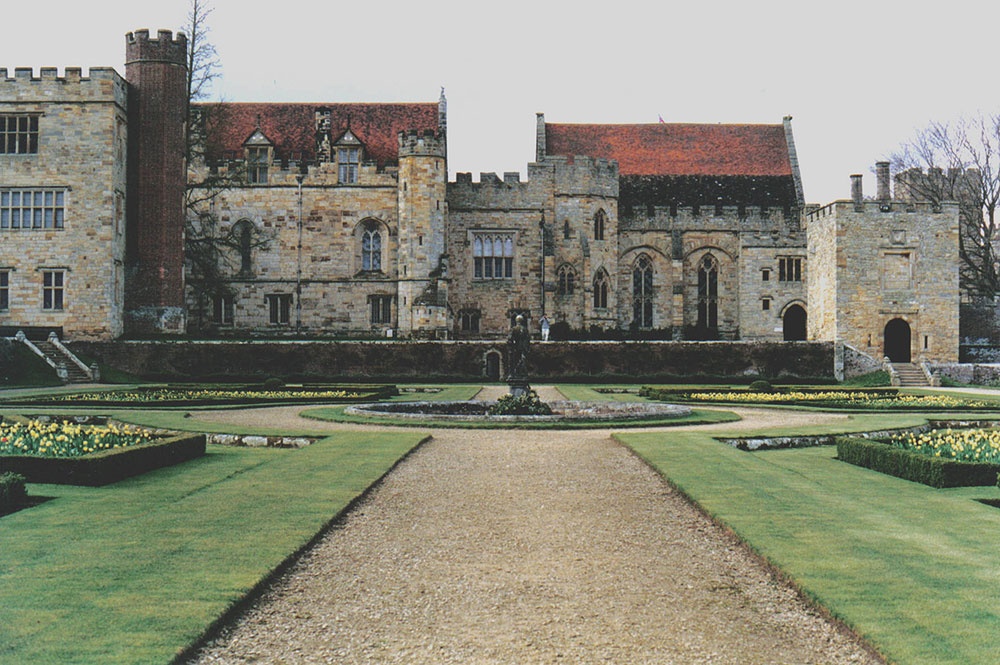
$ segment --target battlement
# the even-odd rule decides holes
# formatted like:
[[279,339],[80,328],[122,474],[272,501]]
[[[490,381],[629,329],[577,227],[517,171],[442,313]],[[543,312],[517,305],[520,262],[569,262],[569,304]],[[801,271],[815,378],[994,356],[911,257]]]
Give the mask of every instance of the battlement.
[[156,38],[150,38],[149,29],[140,29],[126,34],[126,65],[136,62],[156,62],[186,66],[187,38],[184,33],[177,33],[176,38],[170,30],[159,30]]
[[640,230],[671,229],[677,228],[695,230],[725,230],[769,235],[798,233],[800,227],[797,209],[787,209],[779,207],[744,206],[740,205],[698,206],[646,206],[641,210],[619,206],[619,212],[621,229]]
[[958,202],[948,201],[937,203],[929,201],[905,200],[898,200],[887,202],[874,199],[866,199],[859,203],[848,199],[835,201],[823,206],[810,210],[806,216],[807,224],[814,221],[819,221],[827,217],[838,214],[843,214],[852,209],[854,213],[874,216],[895,213],[902,215],[951,215],[958,206]]
[[445,157],[446,147],[444,134],[429,129],[424,131],[412,130],[403,131],[399,133],[399,157],[414,156],[422,156]]
[[31,68],[16,67],[11,77],[8,68],[0,67],[0,97],[4,104],[28,104],[81,101],[113,101],[124,105],[126,92],[124,79],[112,68],[90,68],[87,77],[83,73],[83,69],[79,67],[66,67],[63,76],[59,76],[58,69],[54,67],[43,67],[37,73]]

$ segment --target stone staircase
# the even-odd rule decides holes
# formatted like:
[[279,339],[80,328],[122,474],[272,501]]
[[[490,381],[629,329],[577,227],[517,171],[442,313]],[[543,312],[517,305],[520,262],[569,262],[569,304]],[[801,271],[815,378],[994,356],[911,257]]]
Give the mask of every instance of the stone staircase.
[[36,349],[38,353],[42,354],[50,365],[54,366],[61,379],[66,383],[90,383],[96,379],[80,365],[79,361],[60,345],[55,343],[52,338],[27,340],[27,338],[19,337],[23,341]]
[[910,363],[892,363],[893,370],[898,377],[900,387],[929,387],[930,385],[924,372],[918,365]]

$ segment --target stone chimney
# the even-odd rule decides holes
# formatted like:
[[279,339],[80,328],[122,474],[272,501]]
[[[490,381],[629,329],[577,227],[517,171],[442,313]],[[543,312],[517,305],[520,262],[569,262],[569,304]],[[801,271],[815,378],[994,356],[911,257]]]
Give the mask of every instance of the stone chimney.
[[875,163],[877,183],[877,201],[881,204],[887,203],[891,200],[890,183],[890,164],[886,160]]
[[859,211],[863,209],[863,191],[862,180],[863,176],[860,174],[854,174],[850,176],[851,180],[851,198],[854,204],[855,210]]

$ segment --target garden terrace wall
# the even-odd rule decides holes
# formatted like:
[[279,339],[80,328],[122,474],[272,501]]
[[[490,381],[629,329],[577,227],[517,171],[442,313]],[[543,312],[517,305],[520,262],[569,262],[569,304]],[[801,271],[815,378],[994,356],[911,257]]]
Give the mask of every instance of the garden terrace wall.
[[[489,378],[487,356],[499,354],[502,373],[506,365],[506,341],[260,341],[230,342],[204,341],[128,341],[68,343],[73,351],[115,369],[152,380],[185,381],[223,381],[260,380],[271,376],[296,381],[346,380],[479,381]],[[821,342],[628,342],[553,342],[532,344],[528,362],[531,380],[594,381],[624,380],[661,381],[695,377],[748,381],[759,378],[833,379],[834,344]]]
[[101,486],[156,469],[173,465],[203,456],[206,450],[206,438],[204,434],[186,434],[139,445],[114,449],[73,458],[56,458],[36,456],[0,456],[0,473],[13,472],[25,476],[28,482],[93,486]]

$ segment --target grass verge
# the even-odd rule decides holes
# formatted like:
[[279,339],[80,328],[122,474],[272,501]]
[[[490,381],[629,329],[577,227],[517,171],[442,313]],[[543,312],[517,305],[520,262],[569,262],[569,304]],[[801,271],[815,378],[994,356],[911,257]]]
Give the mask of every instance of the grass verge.
[[297,451],[210,446],[206,457],[101,488],[89,488],[31,484],[28,493],[55,499],[0,518],[0,663],[112,663],[167,663],[263,581],[290,556],[309,544],[330,522],[422,440],[421,433],[344,432]]
[[[747,453],[727,446],[706,435],[690,432],[623,433],[617,437],[662,473],[675,486],[794,581],[808,595],[872,643],[895,663],[994,664],[1000,649],[1000,579],[996,554],[1000,549],[1000,511],[975,500],[1000,498],[997,487],[938,490],[839,462],[832,447]],[[877,418],[869,425],[896,426],[900,418]]]

